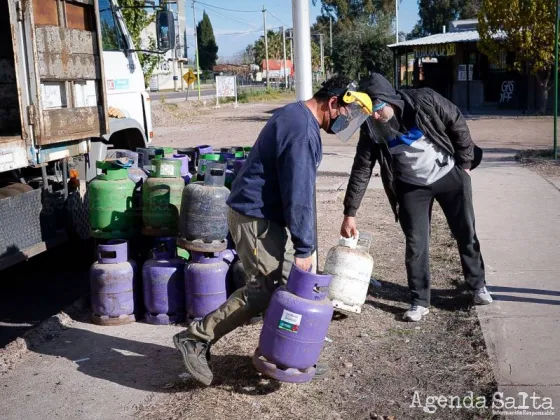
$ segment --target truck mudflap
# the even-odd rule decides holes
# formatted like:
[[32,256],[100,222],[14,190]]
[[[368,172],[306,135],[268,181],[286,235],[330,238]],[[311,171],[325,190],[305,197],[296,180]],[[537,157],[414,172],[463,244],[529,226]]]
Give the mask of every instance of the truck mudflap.
[[27,61],[34,64],[29,66],[29,85],[32,100],[28,110],[30,123],[34,128],[34,138],[36,147],[93,137],[100,137],[108,132],[107,104],[103,70],[101,36],[97,0],[75,0],[69,1],[21,0],[23,7],[23,14],[27,51]]

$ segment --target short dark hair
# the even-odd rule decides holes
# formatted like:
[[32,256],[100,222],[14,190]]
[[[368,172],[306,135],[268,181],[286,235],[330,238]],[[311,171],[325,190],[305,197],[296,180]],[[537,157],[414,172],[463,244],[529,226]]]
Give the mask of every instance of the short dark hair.
[[327,100],[334,96],[340,96],[352,81],[351,79],[346,76],[342,75],[335,75],[324,82],[319,90],[314,94],[313,98],[319,100]]

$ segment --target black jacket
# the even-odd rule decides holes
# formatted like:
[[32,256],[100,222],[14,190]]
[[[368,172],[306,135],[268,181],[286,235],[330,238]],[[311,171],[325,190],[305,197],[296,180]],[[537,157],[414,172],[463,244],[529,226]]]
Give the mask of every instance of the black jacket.
[[[422,88],[397,92],[404,103],[400,120],[404,128],[408,130],[415,125],[436,144],[444,149],[454,157],[456,164],[465,169],[473,169],[479,164],[482,157],[482,150],[476,146],[472,140],[467,124],[460,111],[454,104],[430,88]],[[362,125],[356,153],[344,202],[344,215],[349,216],[355,216],[367,187],[376,161],[380,163],[380,173],[383,185],[396,218],[398,221],[398,205],[396,195],[396,176],[393,166],[393,160],[386,143],[374,143],[368,123]]]

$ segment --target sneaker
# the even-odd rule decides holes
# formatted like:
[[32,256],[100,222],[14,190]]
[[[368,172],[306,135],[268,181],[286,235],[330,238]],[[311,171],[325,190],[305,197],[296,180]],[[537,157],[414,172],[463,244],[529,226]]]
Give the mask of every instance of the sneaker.
[[209,343],[190,338],[189,338],[183,333],[179,333],[174,336],[173,339],[175,347],[181,352],[186,369],[190,375],[203,384],[209,386],[213,379],[213,375],[208,365]]
[[491,296],[486,287],[483,287],[474,291],[473,290],[474,299],[474,303],[478,305],[487,305],[493,302],[493,300]]
[[404,320],[409,321],[416,322],[421,320],[421,318],[429,313],[429,309],[425,307],[417,305],[411,305],[410,309],[405,312],[404,317],[403,315]]

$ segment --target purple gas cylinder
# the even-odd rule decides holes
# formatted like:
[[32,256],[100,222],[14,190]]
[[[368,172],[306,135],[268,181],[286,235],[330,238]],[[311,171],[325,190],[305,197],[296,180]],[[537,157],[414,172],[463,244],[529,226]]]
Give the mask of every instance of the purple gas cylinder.
[[333,306],[327,295],[332,276],[328,275],[320,275],[306,272],[293,265],[286,286],[281,286],[274,292],[265,315],[264,323],[259,340],[259,345],[253,356],[253,365],[262,373],[272,378],[286,382],[299,383],[311,381],[316,369],[315,366],[319,359],[333,313]]
[[90,268],[91,303],[92,309],[92,322],[99,325],[122,325],[135,321],[133,289],[136,265],[134,261],[128,259],[128,245],[126,240],[112,240],[104,245],[98,245],[97,250],[98,259]]
[[187,184],[189,183],[192,176],[189,171],[189,157],[185,154],[173,154],[173,159],[179,160],[182,162],[181,171],[180,169],[181,176],[185,181],[186,185]]
[[175,238],[162,238],[152,252],[153,258],[145,262],[142,270],[144,302],[146,309],[145,319],[149,324],[160,325],[182,322],[185,316],[185,297],[183,276],[185,261],[181,258],[177,257],[176,252]]
[[216,309],[227,300],[226,287],[226,280],[229,269],[228,264],[223,256],[206,256],[204,253],[192,252],[192,261],[185,268],[185,282],[186,304],[187,312],[190,317],[196,320],[202,318]]

